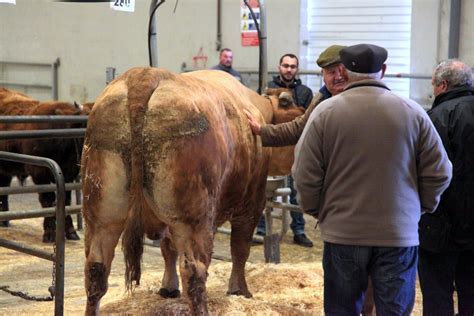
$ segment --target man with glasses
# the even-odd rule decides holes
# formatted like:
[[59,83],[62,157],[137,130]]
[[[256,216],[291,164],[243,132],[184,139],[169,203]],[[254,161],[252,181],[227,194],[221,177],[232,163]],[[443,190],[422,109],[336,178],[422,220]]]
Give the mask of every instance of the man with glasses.
[[289,53],[283,55],[280,59],[278,69],[280,75],[273,77],[272,81],[268,82],[268,88],[286,88],[292,91],[293,98],[296,105],[306,108],[310,105],[313,96],[313,92],[310,88],[302,84],[301,80],[296,77],[298,73],[299,61],[296,55]]
[[[307,109],[311,102],[314,94],[310,88],[302,84],[300,79],[296,78],[298,71],[299,61],[296,55],[290,53],[286,53],[280,59],[279,65],[278,67],[279,75],[274,77],[273,80],[268,83],[268,88],[288,88],[292,93],[293,98],[296,105],[303,107]],[[302,213],[296,212],[290,212],[292,219],[291,225],[290,226],[294,235],[293,239],[295,244],[305,247],[312,247],[313,245],[312,241],[306,236],[304,231],[305,221]],[[288,184],[291,189],[290,203],[296,205],[296,192],[293,188],[293,180],[290,175],[288,178]],[[262,216],[257,227],[257,235],[265,235],[265,218]]]

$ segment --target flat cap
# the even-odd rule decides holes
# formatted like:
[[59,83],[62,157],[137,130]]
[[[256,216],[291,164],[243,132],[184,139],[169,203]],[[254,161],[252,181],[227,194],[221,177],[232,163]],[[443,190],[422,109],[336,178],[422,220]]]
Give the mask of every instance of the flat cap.
[[340,54],[341,49],[345,48],[347,46],[337,45],[331,45],[322,52],[321,53],[316,61],[317,65],[322,68],[324,68],[337,63],[341,63]]
[[370,44],[358,44],[356,45],[350,46],[343,49],[340,52],[341,61],[348,70],[358,73],[376,73],[382,69],[382,66],[386,60],[388,54],[386,49],[382,47]]

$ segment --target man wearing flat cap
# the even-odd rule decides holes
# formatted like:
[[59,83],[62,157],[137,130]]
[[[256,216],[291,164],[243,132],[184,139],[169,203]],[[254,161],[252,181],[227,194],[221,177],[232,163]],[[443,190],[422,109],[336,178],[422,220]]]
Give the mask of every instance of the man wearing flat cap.
[[381,80],[386,69],[385,62],[388,53],[384,48],[369,44],[361,44],[343,48],[340,52],[341,61],[347,69],[348,83],[343,92],[321,103],[310,116],[295,150],[295,160],[292,171],[300,204],[304,211],[318,218],[324,245],[323,259],[324,279],[324,305],[325,315],[360,315],[363,297],[370,277],[373,284],[377,315],[410,315],[414,304],[418,250],[418,222],[422,213],[430,213],[435,210],[441,194],[449,184],[452,168],[439,136],[425,111],[416,102],[393,94]]
[[247,114],[251,128],[254,134],[261,136],[263,146],[270,146],[275,147],[292,145],[296,144],[310,115],[316,106],[324,100],[343,91],[348,79],[344,75],[344,67],[341,63],[339,51],[346,46],[336,45],[332,45],[322,52],[316,62],[322,69],[323,80],[325,84],[313,98],[309,106],[304,114],[289,122],[274,125],[272,124],[261,126],[255,118],[248,113]]

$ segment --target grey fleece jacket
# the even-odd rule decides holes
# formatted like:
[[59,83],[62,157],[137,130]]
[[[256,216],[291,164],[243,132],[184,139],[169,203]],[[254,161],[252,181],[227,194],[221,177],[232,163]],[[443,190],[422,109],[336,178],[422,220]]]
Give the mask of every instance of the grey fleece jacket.
[[364,80],[350,84],[345,91],[319,104],[310,116],[295,150],[295,160],[292,171],[301,207],[319,219],[323,239],[328,242],[347,245],[405,247],[418,245],[418,222],[423,212],[433,212],[439,202],[439,198],[450,182],[452,167],[439,136],[425,111],[414,101],[400,97],[390,91],[381,81]]

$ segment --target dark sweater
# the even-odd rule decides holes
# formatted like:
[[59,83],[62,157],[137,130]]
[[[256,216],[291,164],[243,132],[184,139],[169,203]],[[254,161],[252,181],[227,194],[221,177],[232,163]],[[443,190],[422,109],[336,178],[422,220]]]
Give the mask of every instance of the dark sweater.
[[313,97],[313,93],[310,88],[302,84],[300,79],[296,79],[292,81],[289,85],[281,80],[280,76],[275,76],[272,81],[268,82],[268,88],[286,88],[292,90],[293,98],[296,104],[303,107],[307,109],[310,104]]

